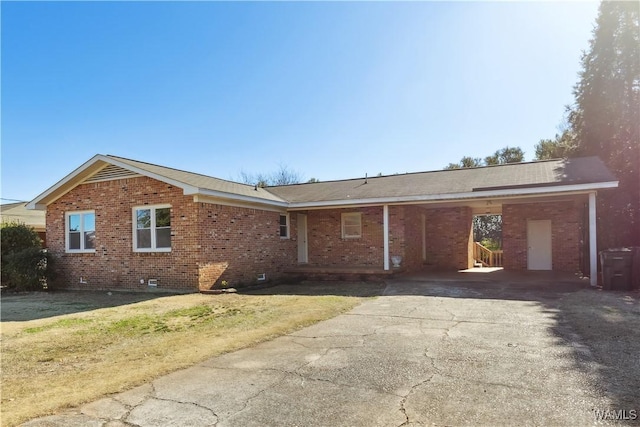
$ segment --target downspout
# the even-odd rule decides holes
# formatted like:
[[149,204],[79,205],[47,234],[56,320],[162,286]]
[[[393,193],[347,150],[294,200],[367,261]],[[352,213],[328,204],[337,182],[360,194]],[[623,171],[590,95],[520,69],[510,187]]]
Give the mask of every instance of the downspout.
[[383,207],[383,236],[384,246],[383,253],[384,261],[383,263],[385,272],[386,270],[387,272],[390,268],[389,262],[390,258],[389,249],[389,214],[388,205],[384,204]]
[[592,191],[589,195],[589,241],[590,277],[590,286],[597,286],[597,247],[596,224],[596,193]]

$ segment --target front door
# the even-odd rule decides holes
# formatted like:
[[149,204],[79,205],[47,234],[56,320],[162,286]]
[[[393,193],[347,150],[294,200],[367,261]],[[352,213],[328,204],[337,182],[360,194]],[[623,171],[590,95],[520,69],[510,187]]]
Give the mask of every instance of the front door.
[[298,263],[308,263],[308,254],[307,231],[307,214],[297,214],[297,227],[298,249]]
[[527,266],[529,270],[552,270],[552,245],[551,220],[531,220],[527,222]]

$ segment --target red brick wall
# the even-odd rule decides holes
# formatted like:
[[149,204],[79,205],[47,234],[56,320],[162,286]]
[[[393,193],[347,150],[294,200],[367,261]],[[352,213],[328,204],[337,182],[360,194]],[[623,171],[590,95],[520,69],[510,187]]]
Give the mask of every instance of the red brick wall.
[[450,269],[464,269],[472,267],[473,262],[469,252],[472,248],[472,213],[471,208],[466,207],[442,208],[425,210],[426,221],[427,263],[437,268]]
[[[368,207],[356,209],[332,209],[312,211],[308,211],[308,245],[309,265],[330,266],[346,266],[351,265],[383,267],[383,208],[379,207]],[[342,239],[341,228],[341,213],[358,212],[362,213],[362,237],[354,239]]]
[[551,220],[552,236],[552,269],[556,271],[578,272],[580,267],[581,237],[581,226],[582,226],[580,205],[570,201],[562,202],[526,204],[503,205],[502,219],[503,223],[503,232],[504,268],[512,270],[527,270],[527,220]]
[[421,213],[423,210],[416,206],[389,206],[390,256],[399,255],[403,258],[401,266],[405,270],[419,270],[422,266],[422,232]]
[[[254,283],[260,273],[265,273],[268,280],[282,276],[284,268],[297,264],[297,244],[295,239],[281,239],[279,235],[279,213],[261,210],[208,204],[200,203],[201,249],[201,257],[199,261],[200,289],[210,289],[213,285],[225,280],[231,285]],[[290,223],[290,236],[294,232]],[[291,215],[291,220],[295,221],[295,215]]]
[[[146,177],[81,184],[47,207],[47,241],[49,250],[57,259],[57,265],[61,274],[60,285],[68,288],[144,290],[148,288],[147,279],[158,279],[160,288],[195,291],[201,288],[210,288],[216,281],[227,280],[232,285],[240,283],[255,282],[258,273],[266,273],[268,279],[277,276],[284,266],[295,261],[295,242],[279,238],[279,213],[214,205],[194,202],[191,196],[184,196],[181,189]],[[171,204],[172,252],[141,253],[133,252],[132,207],[147,204]],[[96,210],[96,253],[65,253],[65,211]],[[87,283],[79,284],[81,276]],[[140,279],[146,282],[140,285]]]

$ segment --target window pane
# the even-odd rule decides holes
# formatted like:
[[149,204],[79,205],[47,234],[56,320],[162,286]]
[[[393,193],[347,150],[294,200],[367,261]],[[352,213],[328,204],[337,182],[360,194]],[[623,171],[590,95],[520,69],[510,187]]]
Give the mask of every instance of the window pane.
[[358,216],[346,216],[345,219],[345,225],[348,226],[359,226],[360,222],[360,217]]
[[137,228],[140,229],[149,229],[151,226],[151,213],[150,209],[141,209],[136,211],[137,221]]
[[171,228],[160,228],[156,230],[156,248],[171,248]]
[[72,214],[74,215],[69,215],[68,220],[69,218],[69,231],[76,232],[80,231],[80,215],[78,214]]
[[171,225],[170,222],[170,208],[159,208],[157,209],[156,210],[156,227],[168,227]]
[[361,214],[346,214],[342,216],[343,225],[342,223],[343,237],[361,237]]
[[93,213],[87,213],[83,215],[84,223],[84,231],[87,232],[91,231],[95,231],[95,214]]
[[79,250],[80,248],[80,233],[78,232],[70,232],[69,235],[69,249],[72,250]]
[[360,236],[360,227],[354,226],[345,226],[344,232],[345,234],[345,236],[356,237]]
[[285,215],[280,215],[280,228],[279,226],[280,232],[280,237],[289,237],[288,235],[288,231],[287,216]]
[[95,249],[95,232],[93,231],[88,231],[84,233],[84,249]]
[[151,230],[149,229],[138,229],[137,231],[136,229],[137,241],[137,248],[151,248]]

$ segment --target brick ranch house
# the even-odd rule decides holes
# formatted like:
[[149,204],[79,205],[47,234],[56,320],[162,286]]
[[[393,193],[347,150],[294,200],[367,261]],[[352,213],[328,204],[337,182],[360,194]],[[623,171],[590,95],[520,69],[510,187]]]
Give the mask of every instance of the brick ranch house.
[[426,265],[442,269],[465,269],[474,266],[472,219],[477,214],[502,214],[504,268],[508,270],[550,270],[578,272],[585,258],[593,285],[597,277],[595,192],[617,186],[617,181],[598,158],[591,157],[417,173],[261,188],[110,155],[96,155],[29,203],[27,208],[45,210],[48,246],[69,287],[96,289],[145,289],[150,286],[187,291],[207,290],[226,281],[231,285],[278,278],[288,273],[307,274],[339,271],[354,274],[387,274],[396,271],[391,257],[401,257],[401,271],[418,271]]

